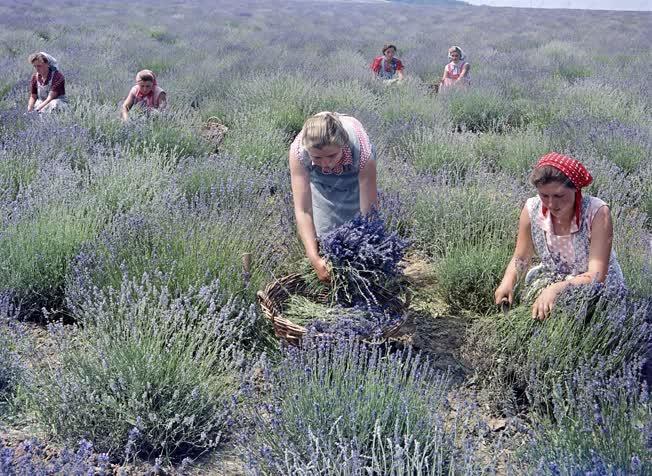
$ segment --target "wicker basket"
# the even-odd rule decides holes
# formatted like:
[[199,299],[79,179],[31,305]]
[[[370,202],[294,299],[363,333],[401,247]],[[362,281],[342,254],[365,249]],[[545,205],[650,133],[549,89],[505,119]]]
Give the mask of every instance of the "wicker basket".
[[[300,345],[303,337],[307,331],[305,327],[296,324],[284,317],[282,312],[285,302],[294,294],[307,295],[307,286],[300,273],[282,277],[267,285],[265,289],[257,292],[257,297],[264,316],[271,321],[277,337],[294,345]],[[382,333],[382,338],[386,339],[395,335],[405,320],[405,314],[399,322],[388,328]],[[389,305],[398,309],[406,309],[409,305],[409,292],[404,301],[394,296]],[[316,300],[323,303],[327,302],[327,293],[318,296],[310,295]]]
[[216,150],[221,144],[225,136],[228,131],[228,128],[220,122],[219,118],[212,116],[207,119],[203,127],[201,132],[205,139],[212,143]]

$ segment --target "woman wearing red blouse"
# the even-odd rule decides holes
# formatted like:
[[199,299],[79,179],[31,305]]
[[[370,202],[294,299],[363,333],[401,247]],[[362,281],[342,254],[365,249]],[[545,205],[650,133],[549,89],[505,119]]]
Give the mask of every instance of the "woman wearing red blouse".
[[33,65],[35,72],[32,76],[30,86],[30,94],[28,104],[28,112],[48,112],[62,108],[66,104],[65,87],[65,79],[62,73],[58,69],[57,60],[50,55],[44,52],[38,52],[29,56],[29,62]]
[[371,66],[371,68],[375,75],[384,80],[389,81],[400,81],[404,79],[404,75],[403,71],[404,67],[401,61],[395,57],[396,51],[396,46],[389,44],[383,45],[382,55],[375,58]]

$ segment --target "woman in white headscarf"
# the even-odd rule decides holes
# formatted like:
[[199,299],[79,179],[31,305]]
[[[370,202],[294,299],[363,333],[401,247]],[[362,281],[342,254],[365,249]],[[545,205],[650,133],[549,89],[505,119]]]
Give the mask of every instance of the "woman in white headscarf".
[[470,80],[470,64],[466,62],[466,58],[462,49],[458,46],[451,46],[448,51],[448,55],[449,63],[445,66],[443,76],[441,82],[441,86],[450,86],[458,84],[469,84]]
[[35,70],[30,83],[30,95],[28,103],[28,111],[45,112],[49,112],[63,107],[66,102],[65,89],[65,79],[63,75],[59,70],[57,60],[50,55],[44,52],[38,52],[29,55],[29,61],[33,66]]

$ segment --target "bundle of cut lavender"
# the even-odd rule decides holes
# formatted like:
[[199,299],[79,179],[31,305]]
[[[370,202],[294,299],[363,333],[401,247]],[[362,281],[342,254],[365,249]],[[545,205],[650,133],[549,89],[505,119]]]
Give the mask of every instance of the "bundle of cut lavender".
[[[396,234],[387,232],[384,220],[379,212],[373,211],[365,215],[360,215],[327,233],[320,241],[320,252],[330,265],[331,283],[322,283],[318,281],[314,272],[306,261],[303,274],[308,287],[309,298],[291,297],[285,315],[294,323],[325,332],[342,328],[343,323],[347,329],[360,328],[354,334],[367,335],[378,334],[399,320],[402,311],[397,304],[398,298],[405,288],[402,278],[402,261],[409,242]],[[309,296],[326,296],[326,304],[312,302]]]
[[[401,238],[396,232],[388,233],[383,218],[379,212],[373,211],[365,215],[358,215],[352,220],[332,230],[322,237],[320,244],[320,251],[331,267],[331,281],[329,291],[331,302],[346,305],[365,304],[370,305],[381,305],[380,297],[394,294],[401,280],[401,262],[409,245],[408,240]],[[316,280],[312,272],[312,283]]]

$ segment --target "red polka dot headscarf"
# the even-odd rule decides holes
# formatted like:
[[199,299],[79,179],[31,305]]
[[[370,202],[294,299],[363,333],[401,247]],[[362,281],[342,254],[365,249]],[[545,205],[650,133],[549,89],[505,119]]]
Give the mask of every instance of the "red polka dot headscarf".
[[[555,168],[562,172],[572,182],[576,189],[575,200],[575,212],[576,222],[579,227],[580,222],[582,198],[581,189],[591,183],[593,179],[591,175],[582,163],[568,156],[554,152],[550,152],[540,158],[534,168],[540,168],[546,166],[550,166]],[[542,211],[545,216],[547,212],[547,208],[543,206]]]

